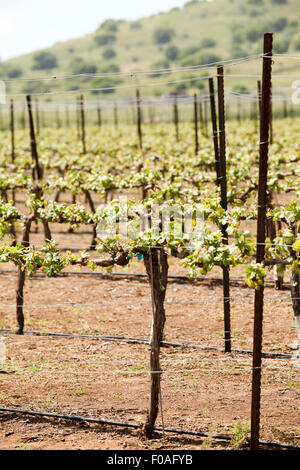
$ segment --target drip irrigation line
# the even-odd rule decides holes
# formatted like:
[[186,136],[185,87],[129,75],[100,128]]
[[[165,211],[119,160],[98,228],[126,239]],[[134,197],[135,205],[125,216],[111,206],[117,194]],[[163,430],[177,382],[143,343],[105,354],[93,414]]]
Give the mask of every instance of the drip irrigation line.
[[[47,412],[35,411],[17,408],[10,408],[0,407],[0,412],[4,413],[21,414],[27,415],[60,419],[99,424],[105,424],[120,427],[127,427],[135,429],[141,429],[141,425],[139,424],[116,421],[74,415],[60,414]],[[163,428],[158,426],[154,426],[154,430],[164,432],[185,435],[189,435],[201,437],[208,437],[213,439],[231,441],[232,437],[227,435],[207,433],[173,428]],[[300,450],[300,447],[290,444],[285,444],[266,441],[259,441],[260,445],[270,446],[280,448],[287,448]]]
[[[123,341],[129,343],[140,343],[148,345],[150,344],[148,339],[143,338],[118,335],[114,336],[110,335],[90,335],[65,333],[47,332],[43,332],[26,330],[23,335],[31,335],[45,337],[50,336],[54,337],[69,338],[77,338],[99,340],[110,341],[114,342],[119,341]],[[224,352],[224,348],[221,348],[213,346],[202,346],[194,344],[186,343],[181,343],[166,341],[161,341],[161,347],[176,347],[196,349],[210,351],[217,351]],[[262,355],[265,358],[275,358],[292,359],[294,355],[285,353],[263,352]],[[252,354],[252,350],[246,350],[232,349],[232,353],[233,352],[240,354]],[[15,334],[9,329],[0,329],[0,333],[1,332],[13,335]]]

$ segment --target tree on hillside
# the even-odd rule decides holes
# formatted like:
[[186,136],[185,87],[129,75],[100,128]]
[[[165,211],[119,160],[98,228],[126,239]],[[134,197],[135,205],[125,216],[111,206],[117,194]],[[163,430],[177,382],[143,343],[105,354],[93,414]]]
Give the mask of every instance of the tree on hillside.
[[271,2],[272,4],[283,5],[287,4],[289,2],[286,0],[271,0]]
[[153,36],[154,42],[157,44],[161,44],[170,42],[175,35],[175,31],[171,28],[158,28],[154,30]]
[[184,4],[184,8],[194,5],[199,3],[199,0],[189,0]]
[[279,53],[280,54],[285,53],[288,51],[290,42],[289,41],[288,39],[283,39],[275,41],[274,48],[275,53]]
[[92,74],[97,72],[97,68],[96,64],[85,62],[82,58],[78,57],[71,62],[71,68],[72,74],[78,75],[81,74]]
[[211,48],[216,46],[216,41],[214,39],[210,38],[204,38],[201,43],[201,48]]
[[119,20],[107,19],[97,28],[97,31],[103,30],[113,32],[117,32],[119,28]]
[[112,48],[107,48],[103,51],[102,55],[103,59],[108,60],[116,56],[116,53],[114,49]]
[[104,33],[94,36],[94,40],[98,46],[101,46],[110,44],[116,41],[116,37],[114,34],[108,33]]
[[300,36],[297,36],[294,40],[292,45],[293,49],[293,50],[298,51],[300,51]]
[[21,76],[22,76],[23,72],[21,68],[17,67],[10,67],[12,68],[8,68],[7,72],[7,76],[10,78],[17,78]]
[[138,30],[143,28],[143,24],[139,21],[135,21],[131,23],[130,24],[130,29],[134,30]]
[[166,49],[165,53],[166,57],[167,60],[174,61],[178,58],[179,54],[179,51],[178,47],[174,46],[170,46]]
[[43,51],[36,54],[35,54],[34,58],[34,62],[32,68],[34,70],[47,70],[51,69],[56,68],[58,64],[56,56],[52,53],[47,51]]
[[264,0],[247,0],[247,3],[251,5],[256,5],[260,6],[264,4]]
[[219,55],[209,52],[205,51],[201,51],[186,57],[181,60],[181,64],[183,67],[190,66],[204,65],[219,62],[221,61],[221,57]]

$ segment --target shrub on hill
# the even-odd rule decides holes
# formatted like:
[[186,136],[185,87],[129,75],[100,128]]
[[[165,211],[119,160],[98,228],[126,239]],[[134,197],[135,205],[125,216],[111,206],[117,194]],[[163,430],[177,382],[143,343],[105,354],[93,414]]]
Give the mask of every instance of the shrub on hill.
[[116,37],[114,34],[110,33],[102,33],[100,34],[96,34],[98,35],[94,36],[94,40],[98,46],[102,46],[110,44],[115,42],[116,41]]
[[56,68],[58,64],[56,56],[52,53],[47,51],[42,51],[34,55],[34,62],[32,68],[34,70],[47,70],[51,69]]
[[114,49],[112,48],[108,48],[104,50],[102,54],[103,59],[108,60],[116,56],[116,53]]
[[175,46],[170,46],[166,49],[165,53],[166,57],[167,60],[174,61],[179,57],[179,48]]
[[154,30],[153,36],[154,42],[157,44],[162,44],[167,43],[171,41],[175,35],[175,31],[171,28],[158,28]]

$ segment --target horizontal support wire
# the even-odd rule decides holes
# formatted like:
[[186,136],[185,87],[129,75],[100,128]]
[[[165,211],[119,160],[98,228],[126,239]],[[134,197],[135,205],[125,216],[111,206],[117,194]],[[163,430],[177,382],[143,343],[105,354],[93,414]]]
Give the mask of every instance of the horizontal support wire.
[[[63,94],[69,95],[70,94],[95,92],[128,89],[136,89],[138,85],[134,84],[135,85],[122,85],[110,87],[80,89],[72,90],[66,90],[62,91],[58,90],[57,91],[35,92],[29,94],[32,96],[60,95]],[[144,88],[160,86],[165,85],[173,85],[173,84],[190,82],[202,80],[207,80],[211,76],[198,76],[200,77],[195,77],[183,79],[174,80],[165,82],[158,82],[139,84],[137,88]],[[9,97],[16,97],[27,96],[29,93],[21,93],[11,94],[7,93],[6,96]]]
[[[83,334],[61,333],[50,332],[30,331],[24,331],[24,336],[21,337],[25,339],[27,335],[36,336],[40,339],[45,339],[49,336],[60,338],[79,339],[84,339],[99,340],[117,342],[139,343],[148,345],[150,344],[148,339],[139,337],[134,337],[119,335],[114,336],[110,335],[93,335]],[[214,346],[209,346],[198,344],[192,344],[198,341],[191,340],[194,342],[182,342],[180,343],[172,341],[161,341],[161,347],[175,347],[208,351],[217,351],[224,352],[225,349]],[[293,358],[293,354],[273,352],[263,352],[263,357],[272,359],[275,358],[282,358],[289,359]],[[252,350],[248,350],[232,349],[232,353],[244,354],[248,355],[248,354],[252,355]],[[0,329],[0,332],[10,335],[17,336],[9,329]],[[220,340],[225,341],[221,337]],[[19,341],[20,336],[18,336]]]
[[[96,374],[100,373],[104,375],[117,374],[131,374],[136,375],[145,374],[149,375],[154,374],[178,374],[196,372],[215,372],[226,373],[247,371],[247,372],[251,371],[255,369],[261,369],[261,367],[251,368],[253,367],[240,367],[242,368],[226,369],[223,368],[219,369],[196,368],[194,369],[181,369],[177,370],[167,369],[155,370],[157,371],[149,370],[130,370],[126,369],[114,370],[95,370],[91,371],[73,370],[45,370],[41,369],[33,371],[27,371],[30,372],[48,373],[57,374],[78,374],[83,375]],[[26,368],[22,368],[22,371],[26,371]],[[286,370],[286,367],[282,367],[282,369]]]
[[[210,75],[194,77],[163,82],[142,83],[129,85],[120,85],[109,87],[99,87],[82,89],[66,90],[57,90],[49,91],[33,92],[29,94],[32,96],[63,95],[67,95],[71,94],[107,91],[137,88],[144,88],[161,86],[166,85],[171,85],[179,83],[184,83],[202,80],[207,80],[212,77],[219,77],[218,73]],[[261,78],[261,74],[225,74],[221,75],[227,78]],[[286,78],[298,78],[299,76],[295,74],[289,74],[283,75],[277,74],[273,74],[272,77],[273,80],[277,79]],[[6,96],[11,97],[18,97],[27,96],[29,93],[7,93]]]
[[[139,360],[129,361],[125,359],[121,361],[110,360],[104,361],[86,361],[81,359],[77,362],[73,361],[69,362],[52,361],[46,362],[35,361],[34,359],[29,362],[23,361],[14,362],[12,359],[10,362],[2,362],[1,365],[8,368],[16,368],[20,366],[27,368],[33,367],[40,368],[48,367],[77,366],[82,365],[89,368],[94,368],[95,366],[106,365],[112,366],[121,364],[130,367],[139,366],[145,364],[146,360]],[[227,362],[236,361],[241,362],[241,357],[227,357],[215,358],[209,358],[205,357],[177,359],[169,359],[161,358],[162,367],[167,363],[177,364],[198,363]],[[289,362],[289,359],[285,358],[277,358],[281,363],[284,359]],[[285,369],[281,366],[272,366],[271,367],[277,369]],[[265,369],[271,366],[265,365]],[[191,371],[195,369],[187,369]],[[162,369],[163,373],[166,370]],[[129,371],[133,369],[128,369]]]
[[[51,278],[52,279],[66,279],[73,276],[76,280],[76,276],[89,276],[94,277],[93,281],[99,277],[103,280],[112,281],[119,277],[123,277],[128,278],[128,281],[124,281],[124,285],[128,285],[130,278],[144,279],[148,279],[147,274],[139,273],[133,273],[115,272],[109,273],[105,272],[83,271],[65,271]],[[190,278],[186,276],[176,275],[168,275],[168,281],[176,281],[180,284],[183,282],[188,282],[192,287],[195,282],[208,282],[212,281],[219,282],[223,282],[223,278],[213,277],[205,277],[197,276],[194,278]],[[18,271],[14,270],[4,270],[0,272],[0,276],[7,278],[11,278],[12,275],[18,275]],[[232,277],[234,278],[230,278],[230,283],[243,283],[245,288],[253,290],[254,289],[246,285],[245,279]],[[43,275],[35,275],[27,279],[31,281],[36,280],[47,280],[51,279]],[[274,284],[274,281],[269,280],[265,280],[263,284]],[[289,286],[290,282],[285,281],[282,286]],[[83,282],[91,282],[87,280]]]
[[172,73],[185,72],[190,71],[205,70],[213,68],[217,65],[223,65],[227,67],[237,65],[241,63],[246,61],[258,59],[262,57],[260,53],[256,55],[248,56],[236,59],[230,59],[222,61],[212,62],[207,64],[191,66],[167,68],[153,69],[140,71],[122,72],[90,73],[77,74],[61,76],[55,76],[39,78],[30,78],[8,79],[2,80],[6,83],[24,82],[54,81],[71,79],[76,78],[105,78],[119,76],[135,77],[135,76],[156,74],[167,73]]
[[127,77],[137,77],[141,75],[164,74],[169,74],[181,72],[204,70],[208,70],[217,66],[218,65],[223,65],[226,67],[238,65],[247,61],[263,58],[268,58],[274,61],[274,58],[297,60],[300,60],[300,56],[284,54],[273,54],[272,57],[261,54],[252,55],[236,59],[231,59],[193,66],[179,67],[154,69],[142,70],[143,71],[136,70],[129,72],[113,72],[91,73],[74,74],[70,75],[41,77],[42,78],[29,78],[7,79],[1,80],[7,83],[34,82],[55,81],[83,78],[104,78],[120,76]]
[[[35,308],[41,308],[45,307],[50,308],[65,307],[69,307],[71,308],[79,306],[84,307],[90,307],[110,305],[126,305],[130,306],[129,304],[137,305],[142,304],[149,304],[152,302],[150,298],[149,300],[138,300],[134,302],[130,300],[120,301],[111,301],[83,303],[75,302],[62,303],[44,304],[26,304],[16,305],[15,303],[9,304],[4,304],[0,303],[0,307],[4,308],[13,307]],[[181,304],[185,305],[203,303],[218,303],[223,301],[236,300],[236,295],[231,297],[222,297],[216,298],[215,296],[210,298],[199,299],[191,300],[167,300],[164,302],[166,305],[171,304]],[[264,298],[276,302],[284,300],[291,301],[296,300],[300,300],[300,297],[282,297],[275,300],[273,296],[265,296]],[[249,300],[247,295],[242,295],[239,297],[246,298]]]
[[[128,97],[121,100],[110,101],[101,99],[96,100],[86,99],[85,102],[85,110],[96,111],[100,107],[102,111],[109,110],[113,110],[116,105],[120,109],[126,109],[136,107],[136,103],[132,98]],[[63,101],[59,100],[51,101],[48,102],[39,100],[38,102],[32,102],[32,109],[35,110],[51,112],[56,113],[57,111],[61,112],[65,112],[65,107],[75,112],[76,108],[76,101],[70,100]],[[242,93],[231,91],[227,91],[226,94],[228,103],[237,103],[237,99],[241,100],[242,104],[247,103],[259,103],[259,99],[255,93]],[[147,96],[140,98],[140,107],[145,108],[149,106],[169,106],[174,105],[174,97],[166,97],[154,99]],[[276,88],[274,86],[272,100],[278,102],[283,102],[291,99],[292,91],[292,87],[286,87],[285,89],[290,91],[290,93],[285,95],[281,94],[276,95]],[[194,104],[193,96],[188,96],[184,97],[179,94],[176,98],[177,106]],[[27,107],[25,102],[21,101],[15,101],[14,106],[15,110],[25,110]],[[197,99],[197,103],[206,103],[209,99],[209,94],[204,95],[198,95]],[[10,103],[2,104],[2,108],[8,112],[10,109]],[[229,100],[234,97],[234,101]]]

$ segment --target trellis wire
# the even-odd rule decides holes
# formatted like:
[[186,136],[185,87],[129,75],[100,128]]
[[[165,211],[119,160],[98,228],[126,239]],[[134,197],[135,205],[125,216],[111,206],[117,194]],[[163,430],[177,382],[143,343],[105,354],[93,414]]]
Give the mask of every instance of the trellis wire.
[[[45,339],[49,336],[61,338],[101,340],[114,342],[116,341],[134,343],[149,344],[149,339],[138,337],[131,337],[120,335],[93,335],[83,334],[61,333],[53,332],[31,331],[25,330],[23,335],[32,335],[37,336],[41,339]],[[217,351],[224,352],[224,348],[219,348],[215,346],[205,346],[188,342],[182,343],[167,341],[161,341],[161,347],[179,347],[203,350],[208,351]],[[280,353],[276,352],[263,352],[263,358],[284,358],[289,359],[293,358],[293,354]],[[240,354],[252,354],[251,350],[232,349],[232,352]],[[13,335],[15,334],[9,329],[0,329],[0,332]],[[197,341],[193,342],[197,344]]]
[[28,81],[32,82],[43,81],[52,81],[69,79],[76,78],[102,78],[106,77],[122,76],[133,77],[146,74],[171,73],[181,72],[194,71],[213,68],[217,65],[222,64],[226,66],[233,66],[241,63],[247,61],[257,59],[262,57],[262,54],[248,56],[237,59],[230,59],[216,62],[212,62],[207,64],[183,67],[165,68],[146,70],[142,71],[122,72],[123,71],[117,72],[91,73],[76,74],[63,76],[55,76],[40,78],[32,78],[4,79],[3,81],[7,83]]
[[[29,78],[7,79],[2,80],[6,83],[27,82],[52,81],[56,81],[77,78],[104,78],[118,76],[122,76],[133,77],[143,75],[169,73],[174,73],[200,70],[213,68],[217,65],[223,65],[226,67],[237,65],[243,62],[263,58],[271,58],[263,54],[257,54],[243,57],[236,59],[231,59],[192,66],[167,68],[153,69],[139,71],[137,70],[129,72],[113,72],[91,73],[76,74],[61,76],[56,76],[36,78]],[[300,60],[300,55],[277,54],[273,54],[271,61],[275,59],[273,58]]]

